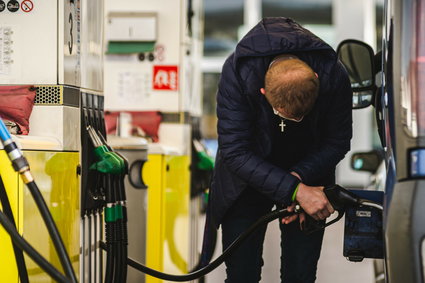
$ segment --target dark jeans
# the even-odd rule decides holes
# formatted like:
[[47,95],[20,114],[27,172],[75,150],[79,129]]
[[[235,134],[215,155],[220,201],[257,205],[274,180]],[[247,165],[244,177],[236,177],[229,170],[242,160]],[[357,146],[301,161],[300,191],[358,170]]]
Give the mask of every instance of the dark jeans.
[[[319,259],[324,230],[307,235],[299,229],[299,219],[287,225],[280,224],[281,236],[281,283],[307,283],[314,282],[316,278],[317,261]],[[227,248],[236,238],[252,224],[262,216],[270,212],[274,204],[263,195],[252,189],[246,189],[225,216],[222,225],[222,234],[223,250]],[[263,245],[266,229],[266,227],[262,227],[245,241],[225,262],[227,278],[225,283],[244,283],[259,282],[261,279],[261,269],[264,263],[262,257]]]

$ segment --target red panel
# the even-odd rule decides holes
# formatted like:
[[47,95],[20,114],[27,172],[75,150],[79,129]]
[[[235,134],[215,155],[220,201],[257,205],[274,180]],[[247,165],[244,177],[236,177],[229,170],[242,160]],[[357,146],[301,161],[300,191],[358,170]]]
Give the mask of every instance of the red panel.
[[153,66],[153,89],[156,90],[164,90],[177,91],[178,89],[178,66]]

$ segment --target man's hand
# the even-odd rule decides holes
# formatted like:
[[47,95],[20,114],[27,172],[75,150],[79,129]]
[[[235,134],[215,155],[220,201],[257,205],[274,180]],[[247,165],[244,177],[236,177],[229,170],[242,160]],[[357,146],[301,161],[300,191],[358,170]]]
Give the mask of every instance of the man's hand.
[[323,187],[318,187],[308,186],[301,183],[300,184],[296,195],[296,199],[301,207],[303,208],[305,212],[311,216],[316,220],[323,220],[330,216],[334,211],[332,205],[330,204],[323,191]]
[[[299,217],[300,227],[302,231],[303,224],[305,220],[305,215],[302,211],[301,213],[285,217],[282,218],[282,224],[288,224],[294,221]],[[296,203],[294,203],[288,207],[287,208],[288,212],[293,212],[295,209]]]

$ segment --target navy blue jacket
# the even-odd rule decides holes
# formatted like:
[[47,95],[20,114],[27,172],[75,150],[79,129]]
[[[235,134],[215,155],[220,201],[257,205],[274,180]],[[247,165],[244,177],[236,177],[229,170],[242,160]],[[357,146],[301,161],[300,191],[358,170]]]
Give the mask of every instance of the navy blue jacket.
[[[251,30],[238,44],[235,50],[226,60],[222,70],[217,97],[218,137],[219,145],[211,190],[209,212],[213,223],[217,228],[227,210],[243,191],[249,186],[264,194],[278,205],[286,206],[290,204],[293,192],[300,180],[288,173],[295,170],[300,176],[305,185],[323,185],[335,183],[335,167],[349,150],[352,133],[352,92],[347,74],[332,48],[316,36],[289,18],[265,18]],[[313,110],[309,113],[313,131],[314,146],[307,156],[287,171],[267,161],[272,149],[272,108],[260,91],[264,84],[265,73],[274,57],[286,53],[294,54],[309,65],[319,75],[320,91]],[[297,146],[294,144],[281,146]]]

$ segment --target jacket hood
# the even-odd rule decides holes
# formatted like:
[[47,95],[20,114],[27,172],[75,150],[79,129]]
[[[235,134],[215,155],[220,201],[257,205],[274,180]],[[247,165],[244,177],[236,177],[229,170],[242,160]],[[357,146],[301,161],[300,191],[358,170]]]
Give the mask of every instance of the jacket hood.
[[270,17],[262,20],[243,37],[238,44],[235,51],[235,62],[243,57],[258,56],[266,56],[275,55],[283,53],[298,52],[328,49],[333,50],[329,45],[309,31],[291,19],[282,17]]

